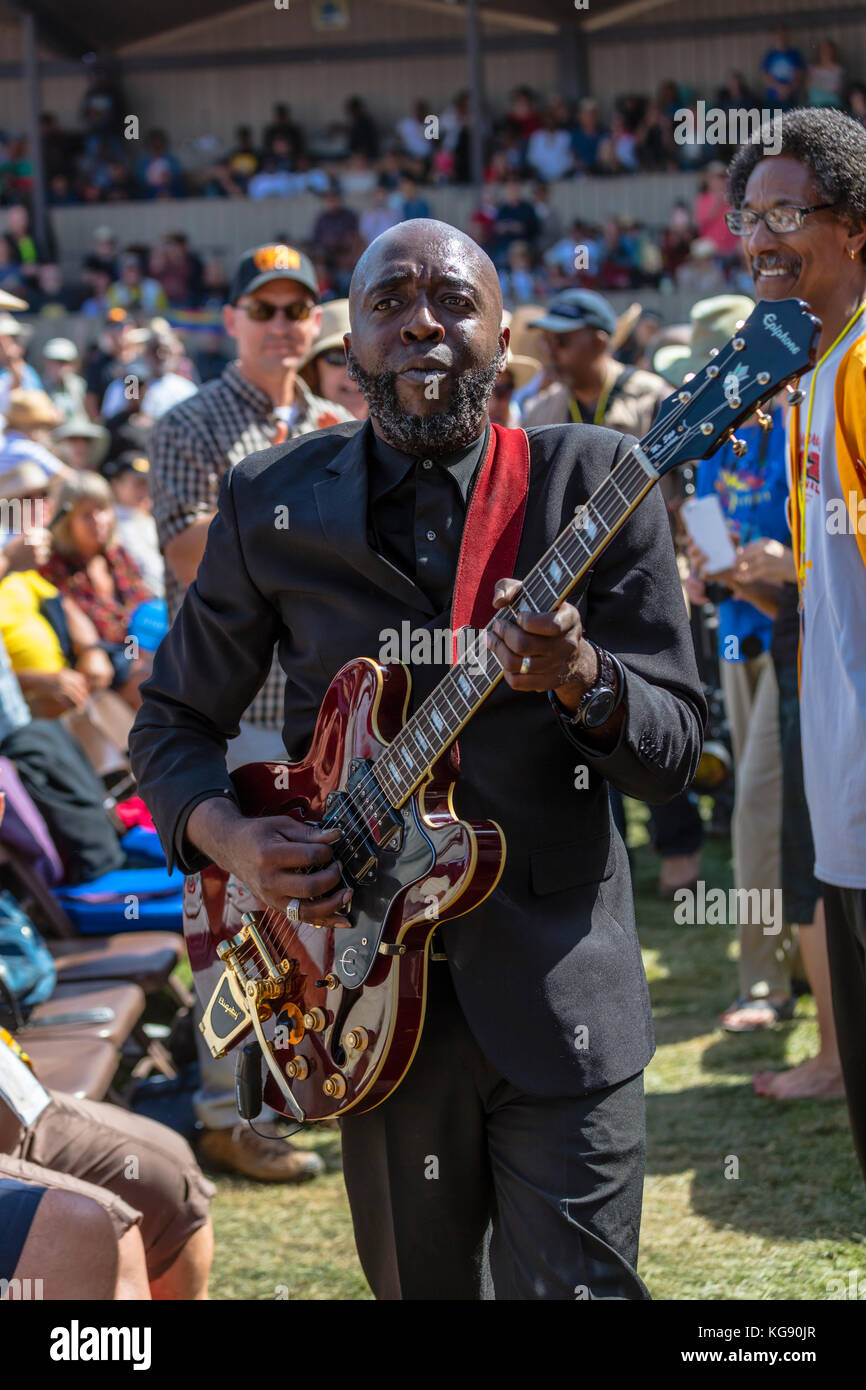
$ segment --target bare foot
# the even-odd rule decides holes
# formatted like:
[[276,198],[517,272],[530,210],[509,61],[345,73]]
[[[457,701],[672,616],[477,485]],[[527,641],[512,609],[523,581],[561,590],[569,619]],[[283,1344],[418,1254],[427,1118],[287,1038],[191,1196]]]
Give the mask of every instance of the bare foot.
[[782,1100],[803,1099],[827,1099],[844,1098],[845,1091],[841,1070],[838,1064],[827,1064],[819,1058],[814,1058],[782,1072],[760,1071],[753,1076],[753,1088],[757,1094]]
[[661,857],[658,893],[661,898],[670,898],[678,891],[684,888],[694,888],[700,873],[702,851],[698,850],[692,854]]

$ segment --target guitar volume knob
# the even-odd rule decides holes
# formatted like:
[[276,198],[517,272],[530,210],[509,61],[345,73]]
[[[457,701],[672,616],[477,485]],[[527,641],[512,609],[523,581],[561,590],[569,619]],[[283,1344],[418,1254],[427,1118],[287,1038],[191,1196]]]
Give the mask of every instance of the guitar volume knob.
[[324,1010],[317,1006],[304,1013],[303,1019],[305,1030],[312,1032],[318,1032],[323,1030],[326,1026],[327,1020]]
[[348,1050],[353,1050],[362,1051],[368,1046],[369,1038],[366,1030],[362,1027],[356,1027],[345,1034],[343,1041],[344,1047]]
[[306,1079],[309,1073],[309,1064],[306,1058],[302,1056],[297,1056],[290,1061],[286,1067],[286,1073],[290,1078],[298,1080]]
[[338,1073],[334,1073],[323,1082],[322,1089],[324,1094],[329,1097],[339,1099],[343,1098],[346,1093],[346,1082],[344,1077]]

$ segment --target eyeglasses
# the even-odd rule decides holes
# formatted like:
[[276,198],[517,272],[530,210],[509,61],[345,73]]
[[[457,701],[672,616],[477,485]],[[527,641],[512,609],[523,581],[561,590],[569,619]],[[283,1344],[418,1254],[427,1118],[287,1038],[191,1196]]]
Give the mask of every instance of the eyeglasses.
[[333,367],[346,367],[346,357],[342,348],[334,348],[323,352],[319,355],[317,360],[324,361],[326,365]]
[[286,305],[276,305],[268,301],[253,300],[245,304],[238,305],[253,322],[268,322],[282,312],[289,322],[296,323],[308,320],[316,306],[308,301],[294,301]]
[[762,213],[749,209],[735,209],[725,213],[725,222],[730,232],[738,237],[749,236],[755,229],[759,221],[763,221],[769,230],[778,234],[785,234],[801,229],[805,216],[814,212],[835,207],[832,202],[808,207],[780,206],[769,209]]

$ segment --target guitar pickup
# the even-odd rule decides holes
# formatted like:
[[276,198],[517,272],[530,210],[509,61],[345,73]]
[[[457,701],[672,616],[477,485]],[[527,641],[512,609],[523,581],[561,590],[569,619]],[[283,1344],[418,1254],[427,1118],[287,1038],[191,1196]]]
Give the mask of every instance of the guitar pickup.
[[340,826],[343,835],[333,848],[343,865],[343,880],[349,887],[375,881],[378,870],[378,857],[382,852],[399,853],[403,840],[403,820],[401,814],[387,800],[373,777],[371,759],[352,761],[346,788],[329,794],[326,801],[329,821]]

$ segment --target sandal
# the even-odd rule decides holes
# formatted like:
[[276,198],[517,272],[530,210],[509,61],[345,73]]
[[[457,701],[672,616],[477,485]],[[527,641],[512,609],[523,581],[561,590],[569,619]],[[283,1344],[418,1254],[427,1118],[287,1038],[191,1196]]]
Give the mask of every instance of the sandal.
[[796,1000],[793,996],[779,1003],[765,999],[742,996],[726,1010],[722,1017],[735,1011],[751,1012],[755,1013],[770,1011],[773,1015],[772,1023],[757,1022],[737,1025],[721,1022],[724,1030],[734,1034],[756,1032],[793,1018]]

